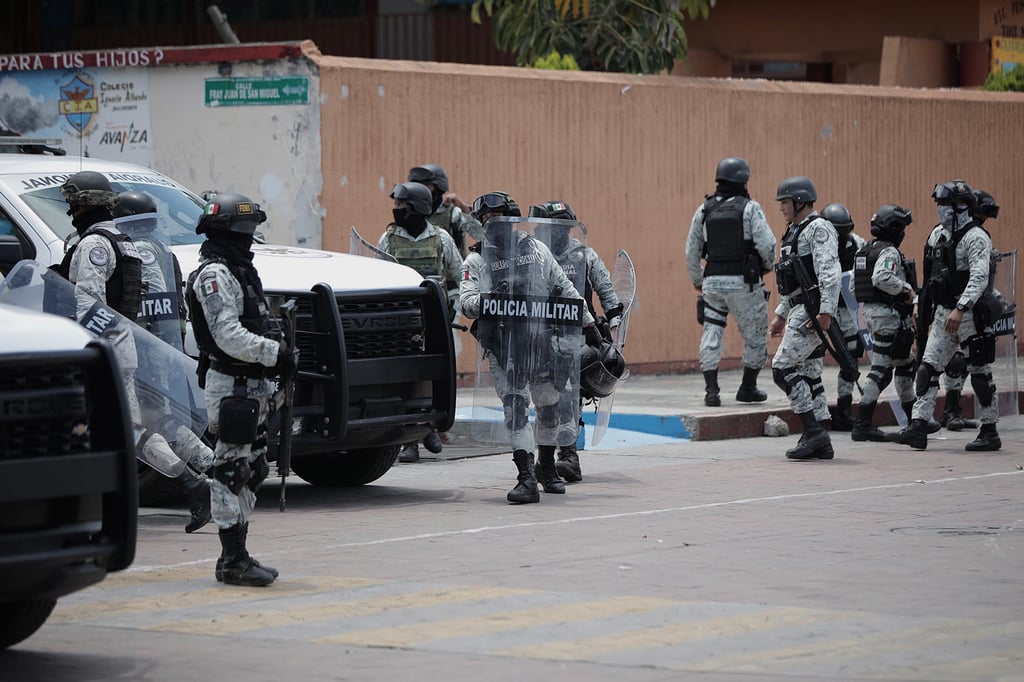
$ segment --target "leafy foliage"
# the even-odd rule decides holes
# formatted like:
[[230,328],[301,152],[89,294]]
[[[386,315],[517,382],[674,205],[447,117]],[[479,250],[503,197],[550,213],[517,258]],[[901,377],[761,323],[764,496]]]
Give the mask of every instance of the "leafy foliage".
[[993,91],[1003,91],[1024,92],[1024,64],[1016,64],[1013,69],[1007,72],[999,71],[991,72],[987,78],[985,83],[982,89]]
[[532,68],[552,70],[579,70],[581,69],[572,55],[561,55],[556,51],[552,51],[545,57],[538,57],[531,65]]
[[685,18],[707,17],[716,0],[605,0],[601,2],[586,0],[476,0],[472,7],[472,20],[479,23],[482,11],[492,17],[496,45],[500,50],[515,53],[518,65],[530,65],[553,52],[573,56],[581,69],[651,74],[669,70],[687,54],[687,40],[683,25]]

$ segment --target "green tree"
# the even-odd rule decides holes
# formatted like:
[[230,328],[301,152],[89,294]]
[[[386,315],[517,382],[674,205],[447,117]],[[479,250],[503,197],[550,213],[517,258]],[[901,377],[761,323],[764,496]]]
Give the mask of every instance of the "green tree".
[[481,11],[492,17],[495,42],[499,49],[516,54],[517,64],[525,66],[544,58],[553,51],[574,57],[581,69],[653,74],[671,70],[676,62],[687,55],[687,40],[683,25],[685,18],[706,17],[717,0],[608,0],[593,2],[589,0],[476,0],[472,7],[473,21],[480,23]]
[[1005,72],[1001,71],[994,71],[989,74],[982,89],[993,91],[1003,91],[1024,92],[1024,64],[1016,64],[1013,69]]

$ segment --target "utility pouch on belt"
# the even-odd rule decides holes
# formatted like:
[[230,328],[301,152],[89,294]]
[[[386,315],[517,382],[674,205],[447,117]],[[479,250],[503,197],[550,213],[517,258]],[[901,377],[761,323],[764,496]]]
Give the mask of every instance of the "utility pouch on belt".
[[703,325],[705,320],[705,302],[703,296],[697,296],[696,309],[697,320],[698,324]]
[[985,292],[978,299],[972,307],[975,325],[976,328],[979,332],[986,328],[990,327],[1001,318],[1004,310],[1003,305],[997,296],[990,292]]
[[996,343],[996,337],[992,334],[977,334],[965,340],[964,344],[968,353],[968,360],[970,365],[975,366],[980,366],[993,363],[995,359]]
[[219,440],[227,444],[250,444],[256,440],[259,414],[259,402],[254,399],[235,397],[228,397],[221,400],[220,407],[219,432]]
[[890,348],[890,357],[895,360],[900,360],[909,358],[915,337],[915,333],[913,329],[909,327],[900,327],[895,333]]
[[780,295],[789,295],[798,288],[793,261],[790,257],[775,264],[775,271],[777,287]]
[[756,284],[760,282],[762,268],[761,257],[756,253],[749,253],[744,256],[742,268],[743,270],[743,282],[749,284]]

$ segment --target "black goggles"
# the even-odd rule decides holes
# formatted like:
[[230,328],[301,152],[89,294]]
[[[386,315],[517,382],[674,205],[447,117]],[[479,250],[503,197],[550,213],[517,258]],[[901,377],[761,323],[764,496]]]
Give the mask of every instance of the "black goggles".
[[471,212],[475,215],[485,210],[495,211],[504,209],[508,206],[509,200],[507,195],[499,193],[487,193],[476,198],[471,208]]

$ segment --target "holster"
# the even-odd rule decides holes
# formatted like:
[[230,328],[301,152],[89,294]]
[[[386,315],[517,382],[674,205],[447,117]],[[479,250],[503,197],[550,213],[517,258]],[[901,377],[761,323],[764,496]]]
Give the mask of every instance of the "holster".
[[985,333],[979,333],[967,339],[962,345],[967,350],[968,360],[969,364],[976,367],[990,364],[995,361],[996,341],[996,335]]
[[890,357],[895,360],[909,359],[915,336],[914,328],[902,326],[895,332],[890,348]]
[[219,441],[229,444],[250,444],[256,440],[259,420],[259,401],[246,397],[245,389],[246,383],[245,379],[236,380],[234,395],[221,400],[219,408]]
[[698,296],[696,304],[696,315],[698,324],[703,325],[705,320],[705,302],[703,296]]

